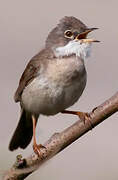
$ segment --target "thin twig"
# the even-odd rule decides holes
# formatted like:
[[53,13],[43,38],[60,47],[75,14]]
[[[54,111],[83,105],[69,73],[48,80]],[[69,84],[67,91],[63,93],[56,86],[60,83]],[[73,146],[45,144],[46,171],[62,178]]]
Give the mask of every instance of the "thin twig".
[[46,148],[41,149],[41,153],[39,158],[37,155],[34,154],[34,153],[25,159],[19,158],[17,156],[17,160],[15,163],[5,174],[3,178],[3,180],[22,180],[24,179],[30,174],[39,168],[42,164],[43,163],[61,151],[80,137],[91,129],[91,124],[93,128],[113,114],[118,111],[118,91],[116,94],[99,106],[97,107],[91,112],[90,113],[89,120],[91,121],[86,121],[85,124],[81,121],[79,120],[71,126],[67,128],[63,131],[59,133],[55,133],[44,145]]

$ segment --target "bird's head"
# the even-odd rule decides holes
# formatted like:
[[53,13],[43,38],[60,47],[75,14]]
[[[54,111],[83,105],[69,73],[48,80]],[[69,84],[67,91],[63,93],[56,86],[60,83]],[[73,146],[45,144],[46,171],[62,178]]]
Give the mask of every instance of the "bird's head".
[[74,55],[74,54],[77,56],[84,56],[83,58],[88,56],[92,42],[99,42],[99,41],[92,39],[87,38],[88,34],[93,31],[99,28],[89,28],[79,20],[77,18],[73,17],[65,17],[61,19],[59,23],[49,34],[46,41],[46,47],[48,48],[52,48],[56,56],[59,57]]

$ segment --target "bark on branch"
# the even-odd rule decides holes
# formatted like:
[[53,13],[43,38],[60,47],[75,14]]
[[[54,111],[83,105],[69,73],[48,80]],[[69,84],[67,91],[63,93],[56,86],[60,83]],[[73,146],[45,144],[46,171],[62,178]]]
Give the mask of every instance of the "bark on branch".
[[[63,131],[62,132],[53,134],[52,137],[43,145],[47,148],[41,150],[41,154],[40,157],[37,157],[34,153],[25,159],[20,158],[22,157],[17,157],[17,161],[15,163],[4,175],[3,180],[22,180],[24,179],[30,174],[39,168],[42,164],[43,163],[61,151],[80,137],[84,134],[91,130],[91,125],[89,121],[86,121],[85,124],[81,121],[79,120],[71,126],[67,128]],[[90,112],[90,117],[89,117],[93,127],[97,126],[100,123],[116,112],[118,111],[118,91],[117,93],[100,105]]]

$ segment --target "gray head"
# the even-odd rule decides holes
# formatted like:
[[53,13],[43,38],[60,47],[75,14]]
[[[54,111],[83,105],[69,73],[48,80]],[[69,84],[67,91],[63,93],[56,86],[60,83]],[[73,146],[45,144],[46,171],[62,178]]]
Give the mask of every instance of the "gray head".
[[65,46],[70,41],[77,38],[81,39],[86,38],[87,34],[93,30],[97,28],[87,28],[87,26],[81,22],[81,21],[76,18],[71,16],[69,17],[65,16],[67,17],[62,18],[59,22],[59,23],[49,34],[46,41],[46,47],[54,47]]

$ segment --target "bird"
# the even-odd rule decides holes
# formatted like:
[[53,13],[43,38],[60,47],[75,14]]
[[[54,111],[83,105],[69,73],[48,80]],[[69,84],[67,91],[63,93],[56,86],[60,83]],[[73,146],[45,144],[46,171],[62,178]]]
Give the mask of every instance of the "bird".
[[31,59],[27,65],[20,79],[18,87],[15,93],[14,98],[15,102],[19,102],[21,110],[19,122],[9,144],[9,150],[11,151],[15,150],[19,148],[25,149],[29,144],[33,138],[33,149],[36,154],[40,155],[41,148],[44,146],[36,143],[36,126],[38,119],[41,114],[43,115],[50,116],[55,115],[59,113],[64,113],[77,115],[83,119],[87,116],[84,112],[76,111],[68,111],[67,109],[77,102],[81,96],[85,88],[87,79],[87,74],[85,66],[85,59],[90,56],[91,50],[91,45],[95,42],[100,42],[94,39],[88,38],[88,34],[99,28],[88,28],[83,22],[76,18],[72,16],[65,16],[60,19],[58,24],[52,30],[48,35],[45,42],[44,48],[33,57]]

